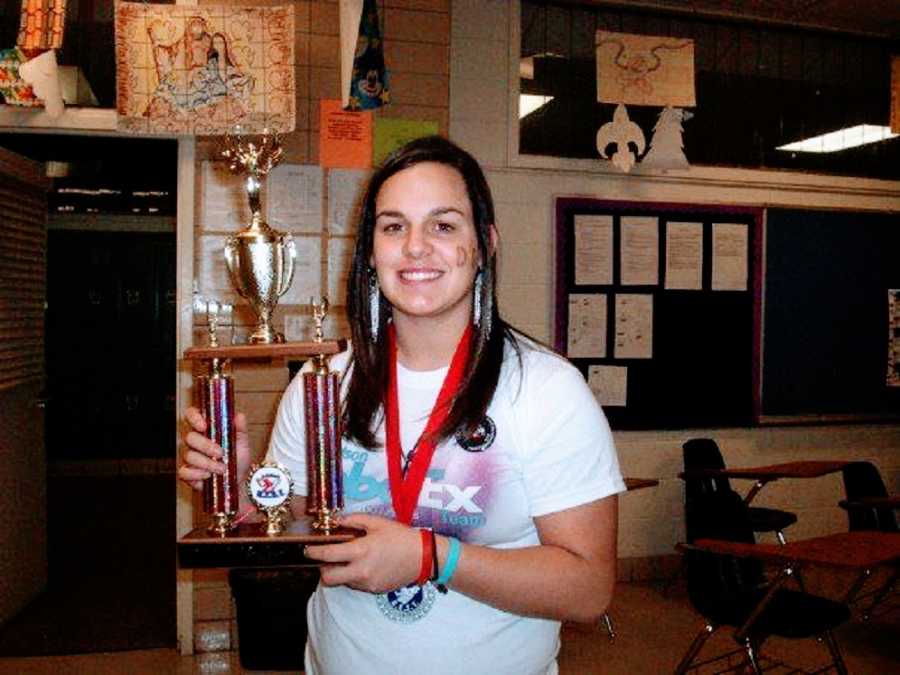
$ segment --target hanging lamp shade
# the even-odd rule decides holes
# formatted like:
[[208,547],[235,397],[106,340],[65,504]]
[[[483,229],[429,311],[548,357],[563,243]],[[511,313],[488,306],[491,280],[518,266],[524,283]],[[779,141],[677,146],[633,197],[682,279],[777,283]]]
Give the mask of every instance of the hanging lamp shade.
[[66,0],[22,0],[21,20],[17,44],[26,53],[51,49],[58,49],[62,47],[63,35],[65,26]]

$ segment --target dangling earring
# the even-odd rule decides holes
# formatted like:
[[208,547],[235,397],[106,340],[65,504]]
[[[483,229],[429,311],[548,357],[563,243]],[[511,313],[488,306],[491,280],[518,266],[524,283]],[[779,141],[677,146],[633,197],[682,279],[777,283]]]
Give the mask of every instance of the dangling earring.
[[369,298],[370,318],[370,326],[373,342],[377,342],[378,338],[380,322],[380,290],[376,273],[372,269],[370,280]]
[[485,336],[490,336],[492,327],[493,302],[494,302],[493,294],[490,291],[486,296],[484,303],[483,322],[482,331]]
[[479,326],[481,321],[482,289],[482,279],[483,273],[480,268],[475,277],[474,284],[473,315],[473,323],[475,327]]

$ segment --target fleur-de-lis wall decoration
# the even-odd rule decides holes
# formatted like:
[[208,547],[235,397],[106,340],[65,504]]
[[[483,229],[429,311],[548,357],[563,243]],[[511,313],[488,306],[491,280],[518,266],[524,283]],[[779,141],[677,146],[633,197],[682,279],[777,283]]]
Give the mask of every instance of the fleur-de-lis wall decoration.
[[[612,121],[601,126],[597,133],[596,141],[599,154],[604,159],[608,158],[606,148],[612,144],[616,146],[616,150],[610,159],[613,164],[624,172],[629,172],[635,163],[637,158],[645,151],[645,139],[643,131],[635,122],[631,121],[624,105],[619,103],[614,113]],[[635,149],[633,152],[630,144],[634,144]]]

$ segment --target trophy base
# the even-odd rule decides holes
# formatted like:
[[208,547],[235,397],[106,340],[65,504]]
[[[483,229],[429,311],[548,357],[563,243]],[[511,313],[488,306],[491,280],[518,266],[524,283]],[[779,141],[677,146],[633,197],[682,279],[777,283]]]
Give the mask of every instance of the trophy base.
[[285,342],[285,338],[283,334],[275,330],[268,326],[263,327],[259,327],[249,336],[248,341],[249,344],[280,344]]
[[206,530],[209,534],[221,536],[235,528],[234,521],[236,513],[216,512],[211,515],[212,520]]
[[323,509],[319,514],[310,514],[313,518],[311,525],[314,531],[320,532],[326,534],[339,529],[337,519],[340,514],[340,510],[336,509],[332,510],[327,509]]
[[266,533],[266,522],[244,523],[223,533],[210,532],[207,528],[196,528],[177,541],[179,567],[187,569],[245,567],[320,566],[321,562],[306,558],[303,549],[307,546],[347,542],[364,535],[363,531],[348,528],[336,527],[327,532],[312,528],[312,518],[305,517],[294,520],[279,533],[272,535]]

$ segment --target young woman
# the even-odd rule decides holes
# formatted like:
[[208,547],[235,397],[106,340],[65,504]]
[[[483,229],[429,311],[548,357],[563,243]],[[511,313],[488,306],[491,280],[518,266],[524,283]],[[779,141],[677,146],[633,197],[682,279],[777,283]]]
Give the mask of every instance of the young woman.
[[[347,302],[353,348],[331,360],[331,367],[343,372],[343,462],[346,508],[341,524],[366,531],[365,536],[344,544],[308,547],[307,556],[322,562],[321,582],[308,607],[307,674],[335,675],[347,673],[483,673],[519,675],[555,673],[561,620],[591,621],[604,614],[616,579],[617,493],[624,489],[608,424],[580,373],[569,362],[512,330],[498,315],[495,293],[495,256],[498,237],[490,192],[480,167],[470,155],[442,137],[415,140],[392,155],[373,175],[365,195],[349,281]],[[305,489],[304,416],[300,377],[284,392],[267,455],[289,467],[301,495]],[[194,428],[179,476],[198,488],[211,471],[219,471],[219,449],[202,436],[203,418],[193,409],[187,415]]]

